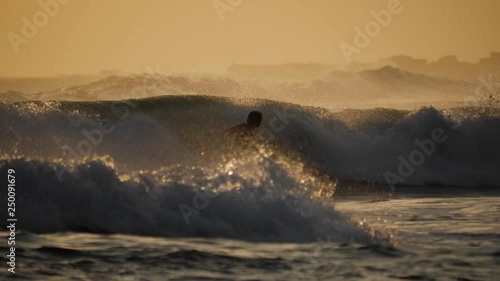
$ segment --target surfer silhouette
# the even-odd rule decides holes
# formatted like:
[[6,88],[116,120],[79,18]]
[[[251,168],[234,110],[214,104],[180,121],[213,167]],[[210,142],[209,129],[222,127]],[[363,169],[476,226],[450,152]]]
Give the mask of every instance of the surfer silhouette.
[[227,132],[233,135],[238,139],[246,139],[254,137],[253,131],[256,129],[260,126],[262,119],[262,113],[258,111],[251,111],[248,116],[247,119],[246,123],[242,123],[231,128],[226,131]]

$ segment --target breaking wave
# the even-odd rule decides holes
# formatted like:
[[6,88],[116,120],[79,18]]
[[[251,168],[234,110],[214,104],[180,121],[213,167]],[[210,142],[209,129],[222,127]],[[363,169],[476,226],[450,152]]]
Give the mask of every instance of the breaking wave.
[[[0,172],[6,175],[6,169],[15,169],[17,178],[17,203],[20,228],[37,232],[80,231],[186,237],[192,236],[233,238],[254,241],[314,241],[327,236],[342,242],[369,242],[379,235],[362,228],[334,208],[332,199],[337,189],[347,182],[377,183],[382,185],[461,186],[476,188],[483,186],[498,186],[500,179],[500,120],[498,112],[465,108],[445,111],[427,107],[413,112],[388,109],[350,110],[334,113],[323,109],[257,99],[236,99],[196,96],[166,96],[139,100],[84,102],[34,102],[0,103],[0,129],[7,137],[0,140],[1,153]],[[265,118],[254,143],[247,145],[233,142],[224,134],[224,130],[245,120],[249,110],[261,110]],[[2,198],[6,198],[5,189],[1,189]]]
[[[388,109],[350,110],[334,113],[323,109],[257,99],[236,99],[196,96],[167,96],[140,100],[109,102],[33,102],[0,104],[0,128],[8,137],[0,140],[2,159],[20,158],[39,159],[71,164],[104,157],[110,159],[118,171],[127,172],[142,170],[153,170],[170,165],[190,165],[202,162],[209,163],[232,148],[225,141],[224,130],[244,121],[249,111],[256,109],[264,113],[263,125],[257,135],[262,142],[270,145],[277,154],[285,154],[326,175],[344,180],[386,183],[388,172],[405,178],[399,185],[497,186],[500,181],[500,176],[497,172],[500,167],[500,115],[498,110],[481,111],[469,108],[442,110],[426,107],[416,111],[405,111]],[[409,176],[398,171],[402,162],[409,162],[414,170]],[[436,143],[433,139],[433,133],[440,131],[443,143]],[[426,150],[417,143],[435,142]],[[412,168],[406,163],[403,168]]]

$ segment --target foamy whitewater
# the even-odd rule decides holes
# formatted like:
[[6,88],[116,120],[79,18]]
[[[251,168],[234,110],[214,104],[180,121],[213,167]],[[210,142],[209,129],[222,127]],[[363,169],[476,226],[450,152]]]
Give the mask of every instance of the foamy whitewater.
[[[29,101],[0,103],[0,130],[4,137],[0,139],[0,175],[6,177],[8,168],[16,172],[17,260],[17,280],[400,280],[498,280],[500,260],[500,146],[500,115],[498,109],[466,107],[448,109],[424,107],[417,110],[373,109],[353,109],[334,112],[325,109],[267,100],[191,95],[181,95],[107,101]],[[254,141],[245,144],[237,143],[225,130],[244,121],[251,110],[261,110],[264,118]],[[7,205],[7,188],[0,188],[2,204]],[[4,243],[0,247],[5,254],[9,247]],[[5,222],[8,214],[2,211],[1,219]],[[2,240],[6,241],[8,233],[2,231]],[[2,254],[2,265],[9,260]],[[10,277],[5,269],[0,276]]]

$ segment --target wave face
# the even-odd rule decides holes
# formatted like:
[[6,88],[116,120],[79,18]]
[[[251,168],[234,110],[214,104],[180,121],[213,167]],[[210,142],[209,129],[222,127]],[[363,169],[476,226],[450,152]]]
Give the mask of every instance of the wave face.
[[[326,110],[264,100],[249,100],[194,96],[167,96],[140,100],[85,102],[28,102],[0,104],[0,130],[8,137],[0,140],[1,153],[0,172],[4,175],[9,168],[15,169],[18,180],[17,196],[19,223],[22,228],[35,232],[82,231],[170,236],[224,237],[257,241],[313,241],[321,237],[332,236],[339,241],[371,241],[372,236],[333,208],[331,200],[338,182],[370,182],[385,185],[465,186],[472,188],[483,186],[498,186],[500,182],[500,120],[498,112],[466,108],[447,111],[425,108],[415,111],[403,111],[387,109],[354,110],[332,113]],[[245,120],[248,112],[255,109],[263,112],[264,120],[254,143],[246,145],[232,141],[223,131]],[[7,190],[0,189],[3,199]]]

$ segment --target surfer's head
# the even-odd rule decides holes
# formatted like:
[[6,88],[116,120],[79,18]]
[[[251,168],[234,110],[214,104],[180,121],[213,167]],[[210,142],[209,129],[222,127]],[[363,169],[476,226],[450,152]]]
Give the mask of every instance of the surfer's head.
[[262,119],[262,113],[258,111],[251,111],[248,116],[247,121],[247,125],[251,128],[256,128],[260,126]]

